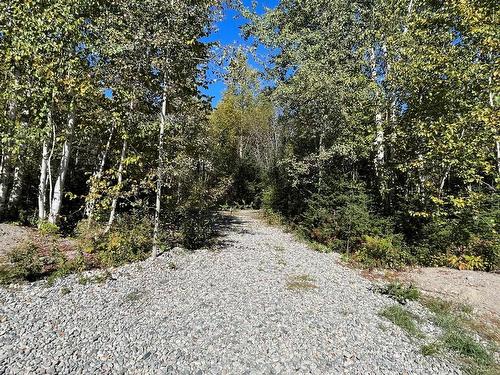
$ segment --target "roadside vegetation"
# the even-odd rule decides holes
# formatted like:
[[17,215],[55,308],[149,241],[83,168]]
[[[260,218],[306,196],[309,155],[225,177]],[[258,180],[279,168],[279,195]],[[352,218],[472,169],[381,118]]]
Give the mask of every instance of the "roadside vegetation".
[[[498,363],[498,353],[500,346],[500,332],[497,325],[483,323],[479,317],[475,316],[471,307],[467,305],[459,304],[428,296],[421,296],[418,290],[411,286],[397,282],[393,282],[381,287],[378,291],[389,296],[400,304],[391,305],[378,312],[380,316],[388,320],[402,329],[411,337],[421,342],[421,353],[425,355],[444,356],[452,355],[454,359],[460,363],[464,371],[468,374],[497,374],[500,369],[500,363]],[[410,308],[403,306],[409,301],[418,301],[428,310],[429,315],[424,318],[416,316]],[[426,319],[441,330],[436,337],[423,333],[420,327]]]

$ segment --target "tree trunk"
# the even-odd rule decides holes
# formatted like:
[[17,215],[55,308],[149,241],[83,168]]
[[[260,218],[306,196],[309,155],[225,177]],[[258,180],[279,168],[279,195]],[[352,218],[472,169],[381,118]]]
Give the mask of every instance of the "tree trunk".
[[10,176],[10,156],[8,151],[3,150],[2,155],[2,160],[0,172],[0,216],[3,216],[5,212],[9,180]]
[[[121,190],[121,186],[123,181],[123,173],[125,160],[128,146],[127,139],[124,139],[122,148],[118,170],[118,176],[117,185],[119,190]],[[112,201],[111,209],[110,214],[107,225],[105,229],[105,233],[108,233],[112,226],[114,222],[116,215],[116,211],[118,200],[118,195],[115,195]]]
[[318,193],[321,193],[322,188],[324,171],[323,164],[323,160],[322,160],[324,152],[324,130],[322,126],[321,132],[319,137],[318,154]]
[[160,226],[161,204],[161,197],[163,182],[163,146],[165,127],[166,118],[167,112],[167,100],[166,85],[164,81],[162,105],[160,120],[160,128],[158,146],[158,161],[157,182],[156,195],[155,214],[154,221],[153,242],[152,257],[158,256],[159,252],[159,232]]
[[46,208],[47,188],[48,169],[49,159],[49,153],[48,140],[44,139],[42,147],[42,158],[40,170],[40,175],[38,195],[38,212],[39,222],[45,221],[47,218]]
[[[498,132],[498,128],[496,128],[496,133],[495,131],[496,138],[495,140],[496,152],[497,172],[500,176],[500,142]],[[493,82],[493,78],[492,74],[490,74],[489,79],[489,84],[490,88],[489,93],[489,104],[492,109],[494,109],[495,105],[494,100],[494,94],[492,88],[491,89]],[[491,57],[492,53],[490,53]]]
[[56,224],[59,218],[60,210],[61,209],[64,190],[65,179],[67,174],[71,153],[72,143],[75,124],[75,114],[74,101],[72,101],[70,105],[70,112],[68,117],[65,142],[64,142],[58,174],[54,187],[51,199],[51,206],[48,221],[52,224]]
[[13,184],[11,190],[9,194],[8,205],[8,209],[10,213],[17,205],[19,201],[20,195],[21,197],[22,185],[23,175],[22,162],[19,156],[13,175]]
[[[385,161],[384,141],[383,114],[378,108],[375,117],[375,136],[374,145],[375,153],[374,164],[376,176],[380,178],[382,171],[381,171]],[[371,67],[372,69],[371,73],[372,79],[375,85],[378,86],[377,77],[377,68],[375,48],[372,46],[371,53]],[[380,96],[379,89],[376,92],[377,103],[375,104],[379,107]]]
[[[98,181],[101,179],[107,159],[107,155],[108,155],[111,144],[112,139],[114,132],[114,125],[113,125],[110,132],[105,148],[102,153],[98,168],[94,173],[91,180],[91,185],[89,188],[89,194],[93,194],[93,187],[92,185],[94,181]],[[89,220],[89,225],[92,218],[95,207],[95,199],[91,199],[86,202],[85,211],[86,216]]]

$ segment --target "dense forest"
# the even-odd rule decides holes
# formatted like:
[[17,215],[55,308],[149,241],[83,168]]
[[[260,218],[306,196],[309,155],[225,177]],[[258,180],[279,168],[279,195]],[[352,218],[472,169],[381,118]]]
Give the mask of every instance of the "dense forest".
[[500,6],[489,0],[352,0],[283,0],[262,15],[236,2],[232,3],[248,21],[242,31],[247,38],[268,49],[267,61],[258,69],[248,62],[250,50],[232,51],[223,76],[227,89],[215,109],[202,89],[209,85],[208,66],[221,52],[215,43],[205,42],[224,6],[220,0],[54,0],[10,0],[0,4],[0,214],[1,220],[38,227],[40,231],[78,238],[81,253],[95,254],[106,265],[154,256],[177,245],[189,248],[203,247],[214,236],[217,210],[230,207],[261,208],[269,219],[288,225],[323,251],[340,251],[350,260],[367,266],[400,267],[408,264],[441,265],[463,269],[496,270],[500,267],[500,139],[499,96]]

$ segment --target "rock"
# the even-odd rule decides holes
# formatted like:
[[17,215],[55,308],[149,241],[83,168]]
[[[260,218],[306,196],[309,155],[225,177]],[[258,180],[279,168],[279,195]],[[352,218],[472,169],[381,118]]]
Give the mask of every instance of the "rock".
[[[188,251],[175,247],[168,255],[113,270],[114,282],[80,285],[75,275],[57,281],[56,285],[48,287],[44,281],[19,286],[16,290],[0,287],[0,373],[15,374],[30,367],[36,375],[46,370],[61,374],[80,373],[144,374],[295,373],[329,374],[344,373],[364,374],[369,373],[451,374],[460,373],[456,367],[442,359],[421,356],[418,342],[411,341],[402,330],[379,317],[378,312],[392,302],[388,297],[372,292],[371,283],[338,262],[339,255],[314,252],[280,229],[265,225],[250,212],[242,212],[225,231],[217,251]],[[63,295],[59,292],[62,286],[70,288],[71,293]],[[100,271],[90,271],[84,275],[91,278]],[[386,333],[380,329],[381,323],[388,327]],[[168,266],[172,262],[176,265],[175,270]]]

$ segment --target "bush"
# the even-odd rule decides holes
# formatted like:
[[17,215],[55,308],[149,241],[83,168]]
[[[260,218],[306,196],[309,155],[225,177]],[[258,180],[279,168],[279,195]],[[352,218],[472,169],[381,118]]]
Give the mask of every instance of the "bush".
[[43,235],[47,236],[48,235],[56,235],[58,234],[60,229],[57,225],[50,223],[47,221],[41,221],[38,226],[39,230],[39,232]]
[[494,271],[500,268],[500,236],[499,232],[500,214],[500,206],[499,197],[479,197],[477,202],[472,202],[460,210],[448,211],[428,221],[422,228],[414,240],[416,244],[416,254],[422,264],[447,266],[462,269]]
[[179,210],[177,219],[181,236],[182,245],[189,249],[194,249],[206,245],[215,234],[216,210],[215,201],[205,189],[200,188],[194,190],[187,200],[181,206]]
[[301,226],[309,238],[326,245],[337,251],[349,253],[357,248],[361,242],[362,236],[372,234],[382,234],[390,231],[388,223],[370,212],[370,200],[362,184],[352,181],[346,182],[341,180],[328,183],[328,189],[320,194],[314,194],[308,201],[308,207],[302,216]]
[[108,233],[101,234],[94,243],[94,250],[100,264],[105,267],[119,266],[128,263],[143,260],[147,258],[153,247],[152,224],[150,219],[146,217],[138,217],[138,215],[123,215],[118,217],[115,224]]
[[0,272],[0,282],[4,284],[24,280],[34,280],[41,276],[44,270],[44,263],[39,253],[38,247],[33,242],[27,242],[7,254],[7,264],[2,265]]
[[385,267],[397,269],[400,269],[409,264],[413,263],[413,259],[406,246],[403,241],[403,236],[399,234],[382,237],[376,236],[363,236],[361,245],[352,258],[366,267]]
[[48,266],[50,273],[47,280],[49,284],[53,284],[56,279],[62,277],[66,276],[70,274],[82,272],[87,269],[91,268],[91,264],[87,261],[81,252],[77,254],[77,256],[69,260],[64,253],[60,251],[57,247],[54,247],[51,252]]

